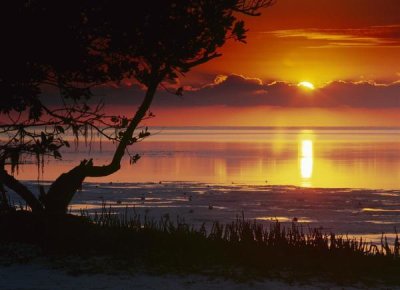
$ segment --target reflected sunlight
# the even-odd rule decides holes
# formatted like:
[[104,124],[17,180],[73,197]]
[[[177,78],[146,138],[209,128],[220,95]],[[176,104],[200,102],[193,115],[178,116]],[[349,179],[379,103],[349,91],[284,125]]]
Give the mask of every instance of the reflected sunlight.
[[313,168],[313,142],[310,140],[302,140],[301,143],[301,153],[299,157],[300,157],[300,169],[301,177],[308,180],[302,184],[305,186],[310,186],[309,180],[312,176]]
[[[181,135],[165,130],[165,139],[138,143],[136,148],[143,157],[135,166],[130,165],[128,158],[124,159],[121,170],[109,177],[95,178],[88,178],[87,182],[148,182],[173,181],[236,184],[278,185],[287,184],[306,187],[336,187],[356,188],[363,187],[393,189],[399,188],[400,172],[400,130],[354,129],[342,129],[338,128],[326,129],[269,129],[263,128],[251,131],[251,136],[257,141],[249,142],[249,129],[236,129],[213,130],[214,135],[221,138],[209,143],[210,132],[199,135],[202,130],[182,130]],[[45,169],[40,178],[44,180],[54,180],[61,174],[69,170],[86,157],[83,140],[78,153],[73,147],[63,151],[64,160],[47,159]],[[21,180],[37,180],[37,166],[34,159],[29,164],[25,164],[16,174]],[[107,153],[116,146],[110,142],[102,142],[102,152],[92,151],[90,156],[98,165],[109,162]],[[175,142],[164,141],[168,137]],[[373,138],[379,142],[367,142]],[[8,163],[5,169],[12,170]],[[158,138],[162,134],[154,136]]]

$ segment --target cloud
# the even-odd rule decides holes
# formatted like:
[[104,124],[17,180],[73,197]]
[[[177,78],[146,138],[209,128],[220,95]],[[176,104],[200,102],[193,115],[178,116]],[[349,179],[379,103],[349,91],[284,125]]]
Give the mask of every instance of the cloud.
[[341,106],[361,108],[400,108],[400,82],[396,82],[389,84],[379,84],[372,82],[351,82],[338,81],[330,83],[321,89],[321,95],[326,97],[328,99],[327,106]]
[[278,30],[267,32],[266,33],[271,34],[279,38],[298,38],[313,41],[319,41],[320,43],[316,45],[312,45],[311,47],[379,47],[386,46],[395,47],[400,46],[400,25],[396,25],[376,26],[372,26],[363,28],[335,29],[300,29]]
[[[357,108],[400,108],[400,81],[388,84],[380,84],[370,81],[357,82],[341,81],[332,82],[312,91],[291,83],[277,81],[266,83],[256,78],[250,78],[240,75],[233,74],[231,75],[219,75],[211,82],[197,87],[193,87],[183,92],[183,96],[177,96],[167,92],[161,88],[156,94],[153,106],[158,108],[191,107],[221,106],[226,107],[246,107],[265,106],[278,107],[301,108],[311,107],[316,108],[336,108],[340,107]],[[135,85],[129,86],[123,85],[118,88],[110,87],[102,87],[95,91],[96,96],[93,101],[96,102],[102,98],[107,105],[127,106],[139,105],[144,95],[143,89]]]
[[155,105],[162,106],[207,106],[207,104],[221,106],[247,106],[248,104],[261,105],[263,101],[262,95],[267,93],[261,80],[256,78],[249,78],[239,75],[231,74],[233,75],[220,75],[215,78],[213,82],[197,88],[192,88],[188,91],[185,91],[183,97],[179,98],[161,92],[155,101]]
[[364,108],[400,108],[400,82],[388,84],[379,84],[372,82],[352,82],[338,81],[329,83],[324,86],[313,91],[308,90],[297,85],[284,82],[278,82],[264,83],[258,79],[248,78],[238,75],[230,75],[223,79],[219,77],[218,80],[199,89],[185,92],[183,97],[177,97],[163,92],[159,93],[155,101],[156,106],[165,107],[210,106],[244,107],[259,106],[300,107],[341,107]]

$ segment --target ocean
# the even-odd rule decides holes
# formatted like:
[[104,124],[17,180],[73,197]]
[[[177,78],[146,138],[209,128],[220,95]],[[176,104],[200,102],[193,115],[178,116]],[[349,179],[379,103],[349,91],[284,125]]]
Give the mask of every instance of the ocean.
[[[108,177],[87,179],[93,182],[141,182],[178,181],[220,184],[273,185],[292,185],[304,187],[390,189],[400,189],[400,128],[310,127],[312,128],[244,127],[157,127],[149,129],[153,135],[130,148],[131,154],[139,153],[142,157],[135,165],[129,164],[129,159],[125,158],[120,171]],[[92,158],[95,164],[100,165],[108,163],[111,159],[115,145],[105,141],[100,142],[95,137],[90,146],[85,146],[84,142],[80,142],[78,147],[63,152],[63,161],[58,161],[51,158],[46,159],[44,171],[38,171],[35,164],[28,164],[21,167],[17,175],[20,179],[31,180],[37,179],[39,173],[41,180],[52,180],[84,159]]]
[[[139,153],[142,157],[136,164],[130,165],[128,159],[124,159],[121,170],[110,176],[102,178],[88,178],[74,198],[70,208],[71,212],[79,214],[82,209],[91,214],[100,211],[103,205],[111,206],[115,212],[125,212],[127,207],[132,211],[155,219],[167,214],[174,218],[184,218],[190,225],[199,226],[204,223],[209,226],[215,221],[230,222],[238,216],[256,220],[266,224],[277,221],[289,225],[293,220],[307,227],[317,227],[326,232],[333,232],[354,237],[361,237],[379,243],[384,232],[391,242],[395,239],[396,228],[400,228],[400,128],[290,128],[248,127],[244,128],[226,127],[187,127],[183,128],[150,128],[153,135],[142,142],[136,144],[130,149],[130,153]],[[38,181],[47,188],[56,177],[70,169],[85,158],[93,158],[95,164],[106,164],[111,158],[115,143],[92,141],[91,148],[82,142],[68,151],[63,151],[63,161],[46,160],[43,172],[34,162],[21,166],[16,177],[24,181],[34,192],[38,194]],[[12,200],[18,205],[19,199],[10,192]]]

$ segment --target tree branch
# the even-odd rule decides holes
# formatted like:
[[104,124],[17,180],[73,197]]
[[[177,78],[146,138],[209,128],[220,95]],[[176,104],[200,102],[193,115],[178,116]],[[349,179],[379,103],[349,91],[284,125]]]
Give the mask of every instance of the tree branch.
[[126,148],[129,144],[135,130],[139,124],[145,116],[152,102],[157,88],[159,84],[161,78],[157,78],[152,84],[150,84],[147,91],[144,99],[141,105],[137,111],[135,115],[129,124],[115,152],[112,160],[110,164],[102,166],[89,166],[85,167],[85,175],[88,177],[97,177],[106,176],[112,174],[120,169],[120,163],[123,156]]
[[262,8],[268,7],[276,3],[276,0],[240,0],[236,5],[233,10],[237,12],[239,12],[249,16],[259,16],[261,13],[257,11]]
[[149,86],[143,101],[136,113],[134,117],[130,122],[115,152],[112,160],[108,165],[100,166],[93,166],[92,160],[83,160],[80,165],[63,174],[54,181],[47,194],[44,195],[41,200],[45,207],[46,211],[53,213],[65,213],[69,204],[77,190],[81,187],[82,183],[86,177],[96,177],[107,176],[119,170],[120,168],[120,163],[127,147],[130,143],[132,137],[135,130],[146,114],[151,104],[161,79],[157,77]]
[[182,69],[183,68],[187,70],[189,70],[191,68],[196,66],[207,62],[215,58],[222,56],[222,54],[218,53],[214,53],[210,55],[206,55],[197,60],[190,62],[186,62],[186,63],[182,65]]
[[30,208],[35,212],[43,211],[43,207],[39,201],[31,191],[25,186],[13,177],[12,175],[8,174],[6,170],[2,169],[0,169],[0,180],[4,185],[12,190],[24,199]]

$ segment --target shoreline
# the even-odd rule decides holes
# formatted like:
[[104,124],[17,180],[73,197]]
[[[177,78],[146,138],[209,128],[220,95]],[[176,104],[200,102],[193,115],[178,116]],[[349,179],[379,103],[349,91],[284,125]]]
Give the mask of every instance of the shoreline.
[[[199,227],[202,223],[211,224],[215,221],[226,223],[233,221],[244,213],[246,219],[268,224],[277,220],[284,224],[289,225],[294,220],[307,227],[322,228],[324,232],[330,232],[357,237],[364,236],[376,243],[380,242],[381,233],[385,233],[389,238],[394,239],[395,228],[400,228],[400,211],[397,206],[400,202],[400,189],[386,190],[338,188],[309,188],[286,185],[276,186],[272,185],[214,184],[182,182],[122,183],[111,183],[87,182],[74,198],[70,208],[71,213],[79,215],[82,210],[90,214],[101,211],[103,205],[111,206],[116,213],[124,213],[127,209],[148,217],[157,219],[167,214],[172,218],[181,217],[189,224]],[[38,188],[36,183],[27,183],[33,190]],[[19,205],[17,197],[12,196],[15,204]]]

